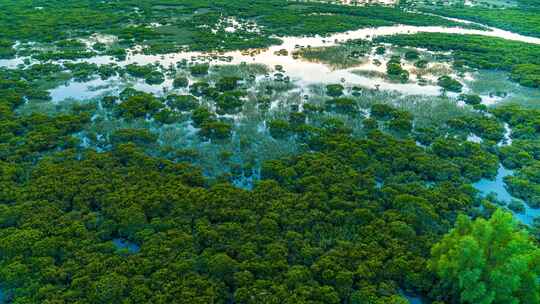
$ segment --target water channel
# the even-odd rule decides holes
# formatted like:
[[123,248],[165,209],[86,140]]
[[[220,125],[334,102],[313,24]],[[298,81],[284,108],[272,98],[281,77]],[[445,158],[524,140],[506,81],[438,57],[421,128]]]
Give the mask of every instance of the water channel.
[[[454,27],[396,25],[373,28],[365,28],[331,35],[327,37],[320,36],[306,37],[283,37],[281,45],[275,45],[265,49],[246,51],[237,51],[221,53],[184,52],[161,55],[150,55],[142,54],[139,47],[129,51],[126,59],[120,62],[109,56],[98,56],[88,59],[83,59],[75,61],[93,63],[100,65],[113,63],[122,66],[133,64],[143,65],[157,63],[164,67],[173,66],[184,60],[192,62],[209,62],[215,64],[231,64],[252,63],[263,64],[269,67],[283,66],[285,70],[284,74],[301,86],[322,83],[343,83],[351,85],[359,85],[365,88],[393,91],[408,95],[441,95],[441,89],[432,81],[437,78],[428,76],[429,84],[419,84],[417,76],[412,65],[404,66],[411,74],[411,81],[404,83],[389,82],[379,77],[365,76],[354,71],[385,72],[385,63],[388,59],[381,55],[369,54],[368,58],[354,67],[343,69],[336,69],[323,63],[306,61],[292,55],[297,49],[308,47],[328,47],[350,40],[360,39],[371,40],[375,37],[398,34],[413,34],[421,32],[434,33],[473,34],[501,38],[535,44],[540,44],[540,38],[530,37],[503,30],[485,26],[483,30]],[[97,97],[108,89],[115,86],[116,81],[96,79],[85,83],[71,81],[50,91],[54,101],[59,101],[66,98],[83,99]],[[165,83],[153,86],[136,83],[141,89],[153,93],[163,92],[163,88],[170,88],[173,81],[169,79]],[[0,67],[15,68],[24,63],[26,58],[16,58],[5,60],[0,60]],[[470,79],[472,75],[451,75],[463,81]],[[451,19],[466,24],[471,22],[457,19]],[[380,65],[374,64],[378,60]],[[486,98],[486,103],[491,101]]]

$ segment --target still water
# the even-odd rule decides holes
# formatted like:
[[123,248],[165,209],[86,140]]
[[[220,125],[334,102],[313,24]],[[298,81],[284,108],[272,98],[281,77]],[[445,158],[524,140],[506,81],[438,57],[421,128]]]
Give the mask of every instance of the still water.
[[[473,185],[476,189],[480,191],[482,195],[487,195],[491,193],[495,193],[498,199],[507,203],[509,203],[513,200],[520,200],[512,196],[507,190],[504,181],[504,177],[513,175],[515,171],[507,169],[500,165],[497,174],[496,178],[493,180],[483,179]],[[523,204],[525,205],[525,213],[518,213],[510,210],[519,221],[527,225],[532,225],[535,217],[540,216],[540,209],[534,209],[530,208],[527,204]]]
[[[441,26],[416,26],[397,25],[372,28],[365,28],[327,36],[301,37],[283,37],[281,44],[264,49],[247,52],[238,51],[222,53],[183,52],[164,55],[146,55],[131,49],[126,60],[120,62],[109,56],[98,56],[88,59],[82,59],[77,61],[101,64],[115,63],[122,66],[134,63],[141,65],[153,63],[158,63],[165,68],[183,60],[194,62],[205,61],[214,64],[229,64],[252,63],[262,64],[272,67],[279,65],[284,67],[286,76],[301,86],[320,83],[344,83],[350,85],[356,85],[366,88],[393,91],[409,95],[437,95],[441,93],[440,88],[432,82],[425,85],[419,85],[411,68],[411,81],[407,83],[394,83],[381,78],[360,75],[353,72],[358,70],[380,72],[380,68],[374,68],[373,59],[382,59],[371,53],[368,59],[354,67],[346,69],[335,69],[325,64],[316,62],[308,62],[291,55],[300,48],[332,46],[348,40],[360,39],[371,40],[375,37],[380,36],[399,34],[412,34],[422,32],[464,34],[474,34],[501,38],[535,44],[540,44],[540,38],[530,37],[490,27],[485,30],[439,27]],[[99,80],[94,80],[84,83],[71,82],[50,91],[54,101],[58,101],[67,98],[85,99],[96,97],[103,93],[103,87],[114,86],[114,82],[109,83]],[[152,86],[135,83],[143,90],[154,93],[163,91],[163,87],[170,86],[172,80],[168,79],[167,83],[157,86]],[[0,60],[0,67],[14,68],[23,63],[24,57],[6,60]],[[464,81],[470,75],[466,76],[456,79]],[[465,24],[467,21],[455,20]],[[382,67],[384,69],[384,60]]]
[[121,238],[117,238],[112,240],[113,244],[115,245],[117,249],[125,249],[130,253],[136,253],[140,251],[140,247],[136,244]]

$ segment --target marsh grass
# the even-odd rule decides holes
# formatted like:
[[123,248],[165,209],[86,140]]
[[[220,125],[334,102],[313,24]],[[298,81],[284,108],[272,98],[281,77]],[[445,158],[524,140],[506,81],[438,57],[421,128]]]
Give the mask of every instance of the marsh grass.
[[358,66],[367,61],[366,54],[369,54],[371,50],[371,44],[366,42],[364,43],[355,43],[357,44],[347,43],[334,46],[325,47],[303,48],[298,51],[298,55],[305,60],[312,62],[322,63],[327,65],[334,69],[343,69]]
[[247,79],[253,76],[257,76],[266,74],[270,72],[270,69],[266,65],[262,64],[239,64],[237,65],[223,65],[211,66],[210,71],[209,77],[207,79],[211,81],[216,81],[224,77],[237,77],[243,79]]

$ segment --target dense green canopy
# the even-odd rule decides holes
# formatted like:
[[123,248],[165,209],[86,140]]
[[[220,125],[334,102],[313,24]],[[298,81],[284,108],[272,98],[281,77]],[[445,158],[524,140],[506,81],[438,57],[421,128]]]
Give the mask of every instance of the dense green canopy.
[[[0,59],[13,59],[18,66],[0,67],[0,304],[175,303],[406,304],[415,295],[435,304],[476,304],[539,303],[540,220],[519,224],[501,208],[516,210],[540,206],[540,111],[535,100],[528,109],[518,104],[486,106],[484,93],[477,92],[464,75],[479,69],[502,70],[526,89],[508,80],[505,84],[534,96],[540,84],[540,48],[536,45],[486,36],[423,33],[338,42],[329,47],[297,47],[277,51],[281,59],[306,60],[358,76],[376,78],[390,87],[440,86],[441,96],[415,96],[366,87],[363,82],[339,79],[317,84],[296,79],[287,65],[235,64],[232,56],[215,51],[240,50],[242,54],[257,54],[260,49],[279,43],[282,36],[326,35],[361,28],[402,24],[477,27],[399,7],[347,6],[311,1],[263,0],[71,0],[0,0]],[[520,5],[508,10],[483,8],[477,18],[525,33],[537,34],[534,1],[520,0]],[[474,183],[496,178],[515,200],[506,203],[492,193],[479,193]],[[74,85],[77,100],[54,97],[58,87]],[[173,53],[183,51],[212,51],[177,60]],[[447,7],[460,16],[474,19],[468,9]],[[368,71],[352,70],[365,62],[381,68]],[[516,172],[500,181],[501,165]]]
[[449,298],[458,298],[461,303],[480,303],[484,304],[499,303],[519,303],[530,304],[540,302],[540,285],[538,279],[540,275],[540,248],[530,238],[528,234],[518,228],[516,222],[510,213],[497,210],[489,220],[479,219],[473,222],[465,216],[460,216],[456,223],[456,227],[432,248],[432,259],[428,265],[441,278],[441,289],[447,292]]

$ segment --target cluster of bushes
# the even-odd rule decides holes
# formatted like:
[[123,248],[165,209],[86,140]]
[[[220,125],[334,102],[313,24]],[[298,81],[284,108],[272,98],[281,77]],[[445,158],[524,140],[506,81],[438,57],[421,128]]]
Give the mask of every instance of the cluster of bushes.
[[446,91],[454,92],[459,93],[462,91],[463,85],[458,81],[449,76],[445,76],[438,77],[437,84],[437,85],[441,87]]
[[[494,119],[505,121],[517,130],[516,138],[536,138],[536,113],[516,108],[492,110],[495,118],[466,117],[441,126],[426,147],[417,144],[415,118],[406,110],[380,103],[370,106],[368,119],[361,116],[357,98],[340,96],[344,89],[337,84],[329,88],[332,95],[320,105],[307,104],[288,113],[288,118],[268,121],[269,133],[275,138],[293,136],[307,148],[303,152],[266,162],[260,167],[260,179],[251,191],[234,187],[226,176],[209,179],[194,165],[157,157],[146,148],[160,144],[153,130],[137,127],[118,128],[109,134],[110,149],[100,153],[82,147],[78,134],[91,123],[92,104],[76,106],[70,112],[54,116],[39,114],[25,115],[15,112],[33,92],[26,81],[11,79],[0,81],[0,190],[0,282],[7,301],[31,303],[64,302],[117,303],[210,303],[310,302],[317,303],[404,303],[403,291],[420,293],[439,303],[458,302],[465,287],[452,283],[465,267],[457,262],[448,264],[441,256],[447,252],[456,255],[451,261],[465,261],[460,250],[453,250],[453,239],[474,239],[482,234],[473,232],[488,224],[477,225],[459,219],[457,231],[443,239],[461,213],[473,218],[488,216],[495,210],[483,206],[469,182],[494,175],[499,163],[491,148],[454,137],[449,129],[465,127],[485,138],[496,140],[501,126]],[[218,109],[228,112],[241,106],[243,87],[237,77],[223,77],[212,83],[200,82],[191,85],[200,96],[170,94],[161,98],[132,89],[101,99],[101,107],[125,120],[166,119],[188,113],[200,136],[216,143],[233,136],[233,126],[199,102],[214,101]],[[487,253],[505,247],[509,239],[520,243],[517,255],[532,262],[513,274],[520,283],[504,293],[489,283],[487,292],[533,304],[538,299],[537,280],[528,280],[535,275],[535,248],[511,228],[503,241],[480,242]],[[507,261],[492,261],[487,254],[486,263],[476,265],[486,278]],[[365,132],[356,135],[342,120],[353,116],[364,124]],[[489,225],[510,222],[498,213]],[[338,113],[312,123],[323,112]],[[538,150],[528,146],[532,157]],[[526,296],[514,290],[527,290]]]
[[[397,24],[454,26],[458,23],[439,17],[405,11],[398,8],[371,6],[358,8],[313,2],[307,3],[296,2],[292,3],[286,0],[253,1],[248,5],[239,0],[224,2],[205,0],[184,0],[180,5],[168,2],[164,4],[158,0],[150,0],[141,5],[129,0],[113,2],[98,2],[87,0],[77,0],[64,3],[58,1],[48,2],[37,9],[22,2],[10,2],[4,4],[0,21],[0,36],[6,40],[5,47],[0,47],[0,55],[10,57],[14,55],[11,45],[16,41],[35,41],[46,43],[60,42],[58,51],[42,52],[36,56],[44,60],[82,58],[94,55],[94,51],[83,50],[72,37],[86,37],[93,33],[113,34],[119,38],[119,47],[108,49],[98,46],[93,50],[124,58],[123,47],[143,44],[145,53],[160,54],[178,52],[187,46],[193,50],[234,50],[252,48],[262,48],[280,42],[273,36],[298,35],[323,35],[366,27],[380,26]],[[227,21],[228,16],[240,21],[236,24]],[[150,26],[153,22],[164,26],[156,27]],[[226,30],[232,26],[236,27],[234,31]]]
[[536,208],[540,207],[540,179],[539,175],[540,161],[540,122],[540,111],[532,109],[525,109],[512,105],[495,108],[492,112],[499,118],[508,123],[512,131],[512,137],[513,141],[512,145],[503,147],[499,151],[500,156],[504,165],[512,169],[517,169],[514,175],[506,177],[505,182],[507,183],[509,190],[514,196],[522,199],[532,207]]
[[512,80],[516,81],[525,86],[537,88],[540,87],[540,64],[520,64],[513,66],[510,76]]
[[540,64],[540,46],[523,42],[506,40],[502,38],[473,35],[448,34],[444,33],[418,33],[411,35],[410,34],[377,37],[374,42],[382,42],[389,43],[401,46],[410,46],[424,48],[435,51],[451,51],[456,65],[463,64],[463,63],[475,68],[504,70],[512,73],[512,78],[517,81],[522,85],[536,87],[540,71],[538,67]]
[[[362,141],[330,131],[314,143],[315,152],[267,163],[263,168],[263,181],[252,191],[241,190],[228,184],[206,180],[199,171],[189,165],[146,156],[135,144],[142,145],[154,138],[138,130],[121,130],[114,134],[115,141],[131,140],[134,144],[120,144],[110,153],[85,152],[81,154],[69,149],[39,161],[25,177],[15,178],[21,164],[0,161],[4,172],[12,172],[1,181],[5,202],[0,208],[3,221],[0,231],[0,277],[9,300],[35,302],[63,299],[105,303],[172,301],[197,302],[237,302],[298,300],[337,303],[367,298],[376,303],[401,302],[400,289],[419,290],[429,289],[434,280],[426,269],[431,243],[450,227],[447,219],[472,207],[473,197],[459,191],[458,185],[444,184],[429,188],[416,183],[402,184],[390,182],[411,171],[418,170],[419,178],[424,175],[420,162],[408,158],[426,158],[435,165],[441,162],[425,153],[412,142],[401,142],[377,132]],[[116,247],[113,241],[118,239],[136,244],[141,249],[136,252]],[[376,188],[374,172],[381,172],[378,177],[389,181],[383,191]],[[397,166],[398,158],[412,165],[408,168]]]
[[397,80],[404,83],[408,81],[409,79],[409,72],[401,67],[401,58],[398,56],[394,56],[386,63],[388,77],[393,80]]
[[131,76],[140,78],[144,78],[146,83],[151,84],[160,84],[164,82],[164,77],[163,73],[158,70],[156,66],[149,64],[142,66],[135,64],[130,64],[125,67],[125,71]]
[[16,51],[13,46],[14,46],[14,44],[8,40],[0,40],[0,59],[7,59],[15,57]]

